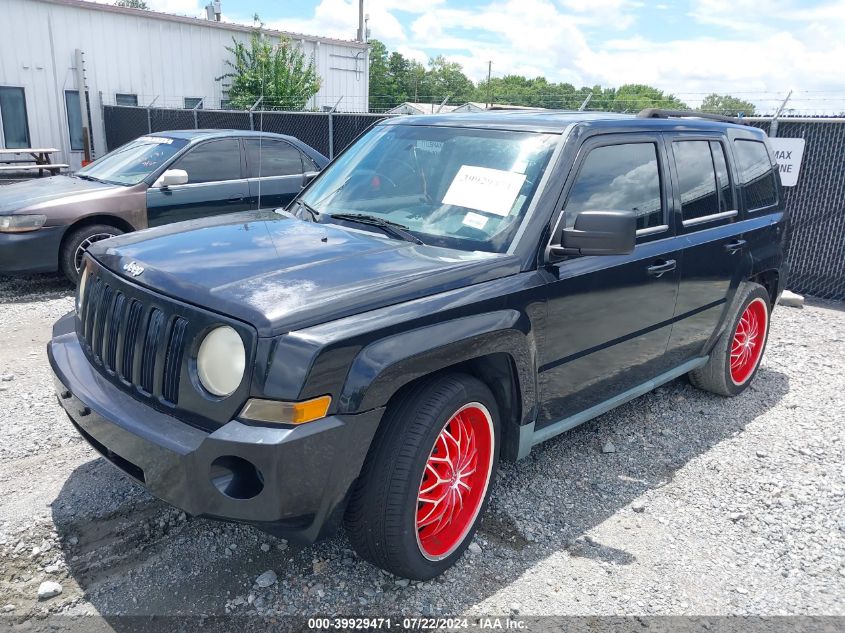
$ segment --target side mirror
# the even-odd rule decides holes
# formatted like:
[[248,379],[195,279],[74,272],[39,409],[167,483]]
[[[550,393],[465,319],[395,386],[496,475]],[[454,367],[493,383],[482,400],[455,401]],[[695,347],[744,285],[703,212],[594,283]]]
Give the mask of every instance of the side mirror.
[[303,189],[306,186],[318,176],[320,172],[318,171],[307,171],[303,173],[302,184]]
[[630,211],[584,211],[577,215],[573,228],[565,228],[561,231],[560,244],[550,246],[550,252],[554,257],[588,255],[620,255],[629,254],[634,251],[636,236],[636,215]]
[[184,184],[188,183],[188,175],[185,170],[177,169],[168,169],[161,174],[152,186],[165,189],[171,186]]

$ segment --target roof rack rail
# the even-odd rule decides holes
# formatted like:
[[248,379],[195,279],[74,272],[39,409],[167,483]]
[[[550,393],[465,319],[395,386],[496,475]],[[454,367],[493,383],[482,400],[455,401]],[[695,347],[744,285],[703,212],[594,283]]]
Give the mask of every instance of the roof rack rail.
[[743,124],[742,119],[711,113],[687,110],[671,110],[656,108],[647,108],[640,111],[637,115],[638,118],[700,118],[729,123],[739,124]]

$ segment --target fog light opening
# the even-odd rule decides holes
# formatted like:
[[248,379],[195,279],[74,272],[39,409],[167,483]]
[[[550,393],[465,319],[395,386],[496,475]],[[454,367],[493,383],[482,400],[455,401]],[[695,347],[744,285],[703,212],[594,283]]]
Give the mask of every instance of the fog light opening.
[[224,495],[231,498],[244,500],[254,498],[264,489],[264,479],[261,471],[248,461],[236,456],[220,456],[212,462],[210,481]]

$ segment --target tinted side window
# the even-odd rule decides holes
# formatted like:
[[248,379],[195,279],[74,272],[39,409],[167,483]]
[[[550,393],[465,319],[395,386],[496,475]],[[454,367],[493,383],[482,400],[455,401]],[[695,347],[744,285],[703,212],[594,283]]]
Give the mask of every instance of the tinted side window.
[[644,142],[599,147],[592,150],[584,162],[570,192],[565,208],[565,225],[571,227],[580,212],[588,210],[633,210],[637,216],[637,230],[662,225],[664,216],[661,197],[660,180],[656,144]]
[[299,151],[289,144],[283,141],[269,140],[263,140],[260,144],[261,149],[259,155],[259,141],[255,139],[245,140],[249,173],[249,177],[259,177],[259,168],[262,177],[302,174],[303,170],[302,159]]
[[303,153],[302,155],[303,167],[304,171],[319,171],[319,169],[314,161],[310,157]]
[[173,169],[183,169],[188,173],[188,183],[199,183],[241,179],[241,164],[239,144],[238,139],[230,138],[207,142],[191,150],[173,165]]
[[703,139],[702,141],[678,141],[673,143],[673,149],[678,175],[683,220],[688,220],[714,214],[719,212],[719,197],[716,184],[716,177],[709,142]]
[[717,177],[717,184],[719,191],[719,212],[730,211],[736,209],[733,196],[727,164],[724,151],[724,147],[721,142],[711,141],[710,145]]
[[738,164],[740,187],[745,204],[747,210],[753,210],[773,205],[777,202],[774,169],[765,146],[763,142],[737,139],[734,143]]

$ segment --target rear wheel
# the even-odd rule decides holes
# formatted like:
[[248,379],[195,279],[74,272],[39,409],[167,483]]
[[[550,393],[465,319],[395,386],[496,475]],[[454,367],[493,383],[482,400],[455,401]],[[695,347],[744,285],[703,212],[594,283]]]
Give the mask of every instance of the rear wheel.
[[454,564],[470,543],[490,495],[490,485],[497,463],[499,422],[495,399],[484,384],[469,376],[454,373],[417,387],[389,409],[351,498],[346,515],[347,531],[354,547],[363,558],[399,576],[423,580],[439,575]]
[[734,396],[744,391],[756,375],[767,341],[769,327],[770,308],[769,295],[763,287],[754,283],[748,283],[741,292],[738,311],[714,347],[707,364],[689,373],[692,384],[702,389],[726,396]]
[[122,234],[124,231],[114,226],[106,224],[92,224],[73,229],[65,238],[59,255],[60,269],[73,284],[77,284],[85,251],[96,242]]

